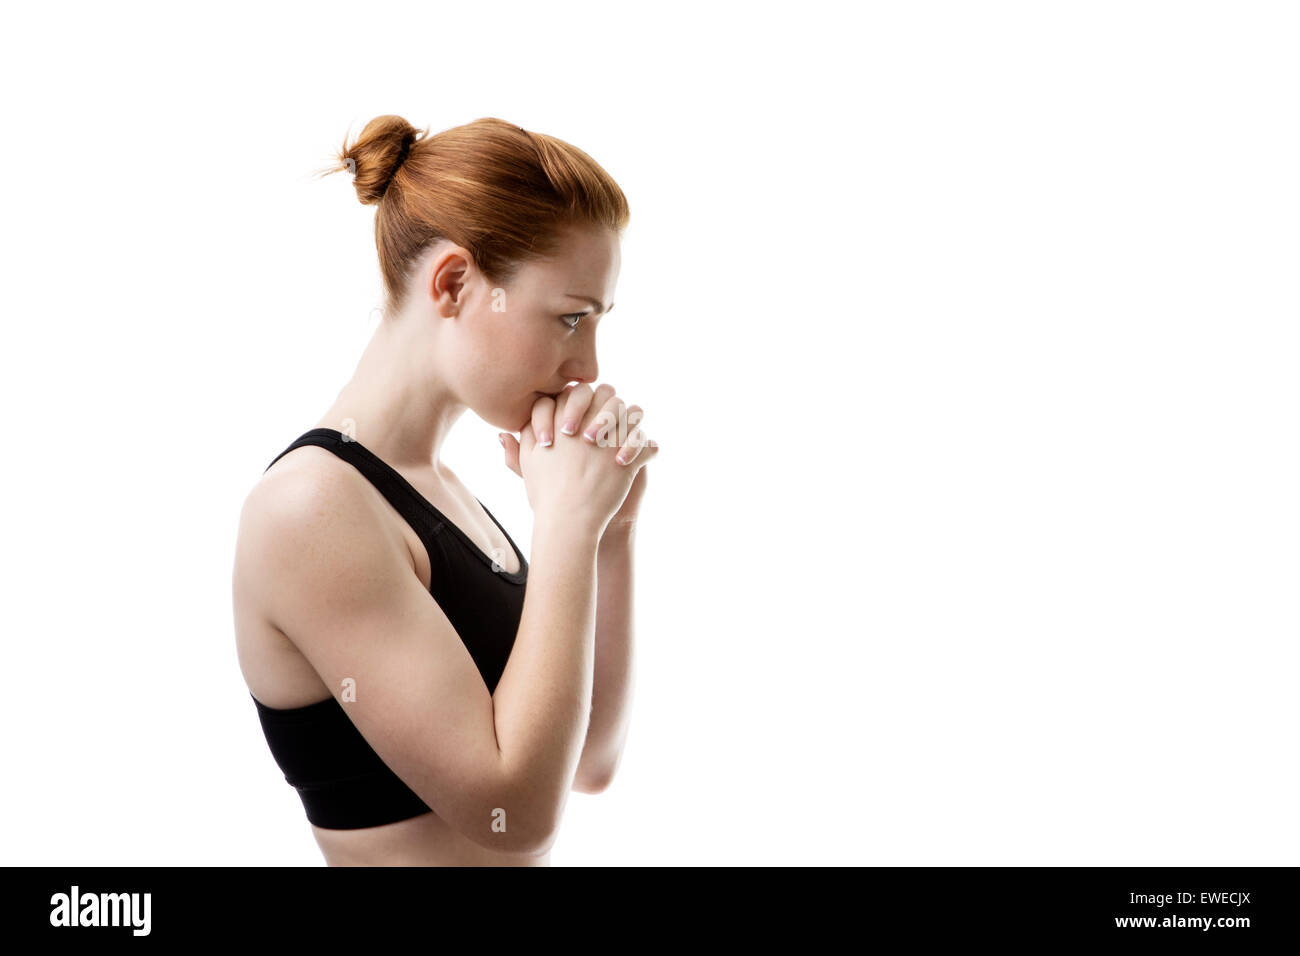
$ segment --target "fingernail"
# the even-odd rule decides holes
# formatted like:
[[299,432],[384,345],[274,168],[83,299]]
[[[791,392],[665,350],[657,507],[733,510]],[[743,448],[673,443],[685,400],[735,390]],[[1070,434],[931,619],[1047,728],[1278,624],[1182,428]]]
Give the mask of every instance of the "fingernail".
[[543,431],[539,441],[540,446],[549,446],[552,442],[552,437],[550,433]]
[[499,433],[498,437],[500,444],[504,447],[506,447],[505,435]]
[[584,437],[589,440],[595,441],[599,429],[598,426],[593,426],[584,433]]
[[561,430],[567,435],[573,435],[576,430],[576,421],[570,420],[564,423]]

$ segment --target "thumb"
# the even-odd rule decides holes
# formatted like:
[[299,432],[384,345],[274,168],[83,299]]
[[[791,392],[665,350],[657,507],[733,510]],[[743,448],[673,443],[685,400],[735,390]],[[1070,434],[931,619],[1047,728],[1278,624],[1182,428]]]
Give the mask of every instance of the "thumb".
[[519,466],[519,453],[520,447],[518,442],[513,436],[508,433],[499,433],[499,438],[505,451],[505,464],[518,475],[522,478],[522,473]]

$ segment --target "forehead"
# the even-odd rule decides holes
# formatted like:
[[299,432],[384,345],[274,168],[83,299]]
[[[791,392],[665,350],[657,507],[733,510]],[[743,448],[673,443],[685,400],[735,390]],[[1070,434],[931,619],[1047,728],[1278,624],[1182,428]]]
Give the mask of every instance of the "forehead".
[[530,261],[523,266],[520,275],[528,284],[548,293],[574,293],[596,297],[605,302],[611,301],[621,262],[618,235],[612,230],[596,227],[571,227],[562,233],[558,247],[549,258]]

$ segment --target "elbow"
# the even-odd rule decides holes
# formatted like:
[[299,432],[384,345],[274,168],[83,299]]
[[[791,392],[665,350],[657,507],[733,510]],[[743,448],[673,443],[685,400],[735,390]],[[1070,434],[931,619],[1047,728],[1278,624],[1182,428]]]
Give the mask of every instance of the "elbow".
[[527,814],[510,814],[508,807],[492,807],[486,818],[490,821],[488,825],[462,828],[460,832],[473,842],[487,849],[512,855],[541,856],[550,851],[556,839],[558,829],[544,814],[534,818]]
[[471,809],[467,807],[456,829],[472,842],[489,850],[516,855],[541,856],[550,851],[557,838],[561,809],[540,798],[542,793],[535,788],[504,786],[490,794],[480,791]]
[[609,786],[612,781],[614,774],[613,768],[597,772],[582,774],[575,777],[572,789],[581,793],[594,795],[604,792]]
[[553,816],[537,820],[536,825],[530,825],[515,833],[511,852],[534,857],[540,857],[550,852],[558,835],[558,821]]
[[593,760],[586,766],[580,765],[572,789],[588,794],[599,794],[608,789],[622,760],[623,750],[621,746],[612,755],[598,762]]
[[550,852],[558,835],[558,828],[552,828],[545,833],[525,843],[518,853],[532,857],[541,857]]

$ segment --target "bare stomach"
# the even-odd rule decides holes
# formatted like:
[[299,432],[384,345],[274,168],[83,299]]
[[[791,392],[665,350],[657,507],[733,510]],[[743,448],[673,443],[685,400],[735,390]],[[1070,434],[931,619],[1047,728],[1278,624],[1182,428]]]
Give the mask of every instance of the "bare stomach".
[[550,852],[537,856],[494,851],[473,842],[449,826],[433,812],[382,826],[353,830],[331,830],[310,826],[328,866],[550,866]]

